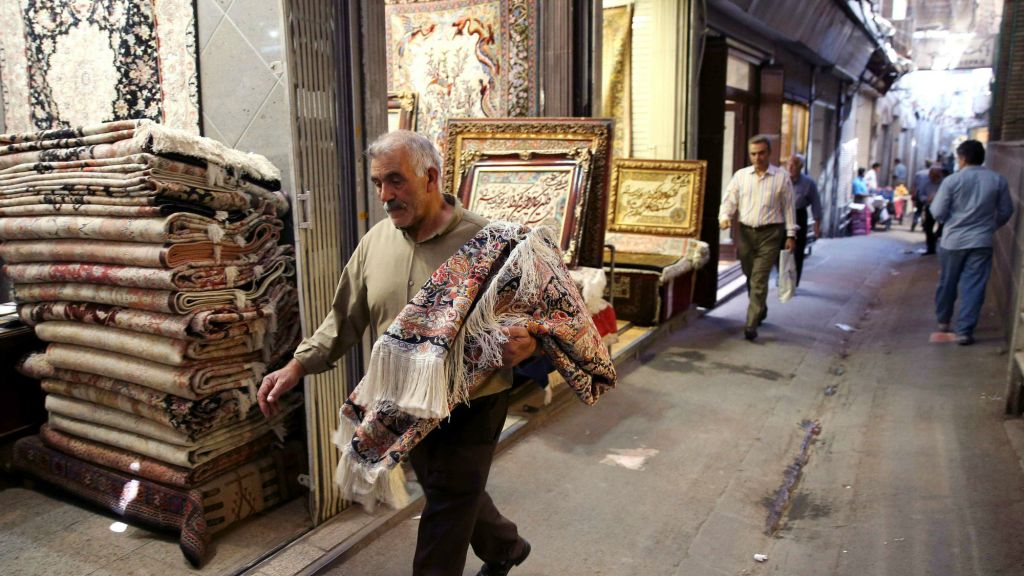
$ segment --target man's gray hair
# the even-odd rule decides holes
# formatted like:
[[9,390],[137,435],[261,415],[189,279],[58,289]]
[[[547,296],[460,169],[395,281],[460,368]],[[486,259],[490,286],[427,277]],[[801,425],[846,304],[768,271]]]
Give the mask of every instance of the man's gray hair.
[[748,139],[748,146],[762,143],[766,145],[769,153],[772,149],[771,141],[771,137],[766,134],[758,134]]
[[441,172],[442,160],[439,152],[430,140],[424,136],[415,132],[406,130],[399,130],[386,133],[377,138],[366,150],[366,155],[371,161],[379,155],[390,154],[403,150],[409,154],[410,163],[418,176],[425,176],[429,168],[434,168],[440,176]]
[[806,166],[806,159],[804,155],[796,153],[791,156],[791,158],[796,160],[799,164],[802,170]]

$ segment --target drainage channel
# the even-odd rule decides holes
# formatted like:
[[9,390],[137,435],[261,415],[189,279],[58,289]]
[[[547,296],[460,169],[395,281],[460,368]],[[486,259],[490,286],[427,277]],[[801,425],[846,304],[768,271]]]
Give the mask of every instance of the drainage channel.
[[799,482],[804,468],[809,461],[810,453],[810,448],[814,440],[821,432],[821,425],[819,421],[803,420],[800,425],[804,432],[800,451],[792,463],[787,466],[783,475],[783,482],[768,504],[768,513],[765,525],[765,534],[771,536],[778,530],[783,516],[788,508],[794,491]]

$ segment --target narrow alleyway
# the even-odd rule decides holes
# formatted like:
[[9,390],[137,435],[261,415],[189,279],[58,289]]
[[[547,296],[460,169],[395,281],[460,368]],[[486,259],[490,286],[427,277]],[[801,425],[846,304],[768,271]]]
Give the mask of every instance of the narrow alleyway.
[[[928,343],[934,324],[930,308],[938,261],[912,252],[923,244],[923,234],[895,230],[870,236],[818,242],[797,297],[783,306],[772,298],[767,323],[753,345],[741,338],[746,296],[740,295],[652,348],[639,366],[622,376],[620,388],[591,409],[577,403],[497,457],[488,486],[496,502],[533,544],[533,554],[513,575],[869,575],[1024,574],[1024,474],[1004,428],[1003,399],[1007,358],[991,307],[986,310],[975,347]],[[408,575],[416,533],[416,518],[405,521],[328,572],[337,575]],[[807,440],[805,465],[785,507],[786,467],[793,471]],[[465,574],[475,574],[480,562],[470,553]],[[772,506],[785,509],[781,517],[772,516]],[[755,562],[753,554],[766,554],[767,562]],[[857,329],[846,333],[837,322]]]

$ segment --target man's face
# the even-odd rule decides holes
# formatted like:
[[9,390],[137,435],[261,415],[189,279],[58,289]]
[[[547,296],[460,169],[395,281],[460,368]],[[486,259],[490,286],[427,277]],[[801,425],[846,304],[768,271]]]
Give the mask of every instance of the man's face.
[[791,156],[787,162],[787,168],[792,180],[798,180],[802,172],[803,167],[800,161],[796,156]]
[[759,171],[763,171],[767,169],[769,164],[769,146],[763,142],[756,142],[758,143],[753,143],[748,146],[748,152],[752,165]]
[[371,179],[376,189],[378,196],[395,227],[404,230],[411,230],[419,226],[426,214],[427,200],[431,192],[436,192],[438,177],[436,170],[430,169],[422,176],[418,176],[409,159],[409,155],[403,148],[391,153],[379,154],[370,161]]

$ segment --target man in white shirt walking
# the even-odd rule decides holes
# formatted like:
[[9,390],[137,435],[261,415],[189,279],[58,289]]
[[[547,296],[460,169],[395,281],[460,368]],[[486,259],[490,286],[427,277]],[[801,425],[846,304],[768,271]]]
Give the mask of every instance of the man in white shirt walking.
[[769,137],[759,134],[748,141],[748,152],[752,165],[736,172],[729,183],[720,208],[720,228],[729,229],[732,217],[738,210],[740,225],[737,247],[742,269],[747,278],[749,302],[744,333],[745,339],[754,340],[757,336],[757,329],[767,316],[767,296],[771,269],[777,261],[784,241],[786,250],[794,250],[797,230],[794,205],[794,195],[789,174],[784,170],[769,163],[771,149]]

